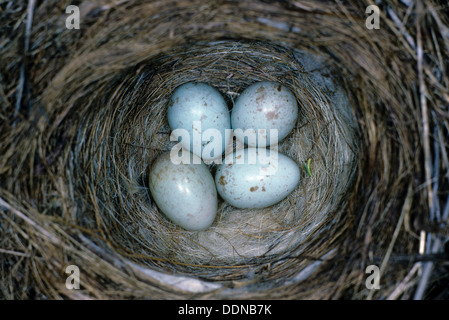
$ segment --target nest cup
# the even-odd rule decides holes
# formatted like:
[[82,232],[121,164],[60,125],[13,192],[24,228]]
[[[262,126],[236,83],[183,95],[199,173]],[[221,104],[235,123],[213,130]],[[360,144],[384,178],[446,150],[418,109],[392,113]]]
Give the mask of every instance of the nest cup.
[[[414,164],[411,136],[419,140],[421,127],[412,123],[418,106],[414,100],[416,74],[404,67],[411,56],[402,51],[397,59],[390,54],[402,48],[389,27],[371,34],[360,21],[366,8],[357,4],[338,5],[329,18],[329,7],[322,3],[313,8],[288,2],[269,4],[257,1],[216,4],[200,1],[187,2],[135,3],[108,6],[81,1],[81,20],[85,23],[80,31],[64,29],[64,15],[46,11],[51,3],[43,3],[34,14],[41,19],[31,36],[40,55],[35,54],[31,77],[33,109],[20,111],[21,119],[5,126],[9,142],[2,145],[5,157],[0,174],[15,178],[2,183],[0,197],[4,219],[3,230],[28,235],[29,247],[15,237],[7,241],[10,247],[27,253],[21,271],[32,267],[36,271],[30,279],[33,289],[20,289],[22,296],[85,298],[279,298],[385,297],[408,271],[406,265],[384,266],[386,286],[378,292],[365,291],[364,266],[381,262],[387,252],[413,253],[417,251],[416,230],[394,232],[406,212],[410,216],[423,214],[410,208],[411,201],[426,203],[425,196],[411,195],[421,171],[411,171]],[[216,221],[206,231],[190,232],[175,225],[159,211],[149,192],[148,177],[152,163],[160,154],[173,148],[166,113],[170,96],[177,87],[189,81],[204,82],[219,90],[230,108],[243,90],[256,81],[277,81],[290,89],[297,98],[299,111],[296,127],[279,145],[279,151],[293,159],[301,169],[301,180],[295,191],[282,201],[268,208],[256,210],[236,209],[220,199]],[[47,41],[39,29],[50,27],[50,33],[64,35],[62,43],[71,49],[64,57],[38,43]],[[83,274],[82,291],[67,290],[64,271],[67,265],[78,265]],[[4,114],[9,117],[15,112],[7,105]],[[385,52],[376,50],[383,42],[387,48]],[[304,168],[310,159],[311,176]],[[310,24],[310,18],[317,24],[315,30]],[[349,36],[358,31],[358,40]],[[51,62],[42,57],[55,57]]]
[[[90,104],[78,102],[77,112],[81,115],[71,126],[76,132],[72,159],[74,167],[73,189],[81,194],[89,185],[95,193],[102,230],[108,239],[123,250],[138,254],[137,262],[161,270],[200,275],[205,279],[219,275],[231,279],[237,279],[246,273],[253,273],[271,263],[275,264],[278,259],[317,249],[304,244],[324,227],[328,230],[337,219],[342,199],[346,192],[356,167],[355,121],[345,94],[334,84],[330,75],[322,76],[326,69],[304,52],[262,42],[219,41],[210,43],[204,42],[173,49],[125,70],[109,82],[109,87],[95,96],[89,96]],[[202,232],[188,232],[171,223],[152,201],[147,184],[151,163],[162,152],[170,150],[176,142],[171,141],[167,118],[168,99],[175,88],[189,81],[205,82],[220,90],[231,106],[242,90],[257,81],[277,81],[294,91],[301,109],[296,129],[278,145],[279,151],[291,157],[302,167],[312,158],[312,176],[308,177],[304,168],[300,184],[294,193],[276,205],[262,210],[243,210],[235,208],[220,200],[217,218],[212,227]],[[57,94],[76,96],[65,88]],[[85,78],[86,74],[79,70],[78,77]],[[67,125],[63,125],[61,131],[70,130]],[[209,166],[213,174],[215,165]],[[86,179],[86,170],[90,173]]]

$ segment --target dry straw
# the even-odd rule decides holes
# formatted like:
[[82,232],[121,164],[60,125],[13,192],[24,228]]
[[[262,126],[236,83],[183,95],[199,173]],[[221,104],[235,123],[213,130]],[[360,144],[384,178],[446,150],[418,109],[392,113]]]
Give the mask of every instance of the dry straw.
[[[380,3],[380,30],[365,27],[367,2],[295,1],[269,2],[259,1],[103,1],[80,1],[81,30],[68,30],[65,25],[67,1],[3,1],[0,5],[0,112],[1,122],[0,157],[0,223],[1,241],[0,296],[11,298],[142,298],[169,299],[173,298],[372,299],[447,298],[447,257],[443,252],[449,216],[447,147],[449,104],[447,69],[449,45],[448,8],[433,1],[392,1]],[[297,128],[280,144],[280,151],[294,159],[302,169],[300,186],[282,202],[263,210],[239,210],[220,200],[217,218],[210,230],[189,233],[171,223],[152,201],[147,184],[151,161],[160,153],[173,147],[166,117],[167,102],[175,87],[189,81],[208,82],[222,93],[230,107],[245,87],[262,79],[281,82],[295,93],[300,106]],[[65,269],[68,265],[78,265],[82,274],[81,290],[67,289]],[[367,290],[365,269],[370,264],[380,268],[381,289]],[[305,168],[310,158],[310,176]]]

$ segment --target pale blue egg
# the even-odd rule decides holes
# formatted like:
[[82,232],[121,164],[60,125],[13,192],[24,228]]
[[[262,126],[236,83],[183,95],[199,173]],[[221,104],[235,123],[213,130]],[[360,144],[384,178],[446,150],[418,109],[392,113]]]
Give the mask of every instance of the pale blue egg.
[[285,155],[273,150],[262,148],[245,148],[237,151],[225,157],[224,162],[218,166],[215,176],[215,182],[219,195],[228,203],[238,208],[264,208],[275,204],[284,199],[295,190],[299,183],[300,179],[300,170],[296,163],[291,159]]
[[190,82],[182,85],[175,90],[168,104],[168,109],[167,113],[169,126],[174,132],[177,137],[180,128],[188,135],[182,136],[180,143],[191,152],[205,160],[210,160],[220,158],[229,142],[231,137],[231,130],[230,113],[227,105],[223,97],[218,90],[204,83],[194,82]]
[[165,152],[158,157],[154,162],[151,167],[149,178],[149,187],[153,198],[159,209],[172,221],[186,230],[195,231],[203,230],[211,226],[215,218],[217,211],[217,194],[213,177],[208,168],[197,156],[191,155],[197,164],[175,164],[170,157],[170,152]]
[[[236,138],[250,147],[260,146],[265,147],[276,144],[285,138],[292,130],[296,124],[298,113],[298,106],[295,95],[286,87],[276,82],[263,81],[254,83],[243,91],[234,104],[231,115],[231,122]],[[249,137],[257,137],[254,139]]]

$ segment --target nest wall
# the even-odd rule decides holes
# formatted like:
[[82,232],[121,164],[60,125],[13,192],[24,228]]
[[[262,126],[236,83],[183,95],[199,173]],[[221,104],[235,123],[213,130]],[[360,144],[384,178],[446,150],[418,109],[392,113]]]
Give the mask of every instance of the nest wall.
[[[7,298],[158,298],[238,298],[311,299],[409,297],[420,289],[421,278],[417,273],[408,289],[397,289],[415,264],[418,253],[440,254],[448,235],[445,226],[449,213],[447,185],[447,80],[445,72],[449,44],[444,7],[435,2],[406,4],[394,1],[382,3],[381,29],[366,29],[366,8],[370,3],[299,2],[229,1],[131,1],[120,3],[105,1],[80,1],[81,30],[67,29],[65,9],[69,2],[43,1],[34,7],[32,28],[27,29],[24,20],[27,4],[20,2],[4,4],[0,72],[1,129],[0,155],[0,203],[2,242],[2,294]],[[172,224],[154,205],[147,184],[151,161],[173,146],[166,118],[167,101],[176,87],[191,80],[209,83],[220,91],[230,107],[243,89],[255,81],[278,81],[293,90],[300,107],[297,127],[278,147],[301,166],[312,158],[312,177],[302,170],[298,190],[279,203],[264,210],[238,210],[220,200],[217,219],[209,230],[190,233]],[[65,285],[67,265],[79,265],[83,278],[81,290],[69,290]],[[367,290],[365,268],[372,264],[380,266],[382,285],[380,290]],[[433,275],[428,282],[429,289],[445,283],[444,262],[432,263]],[[425,232],[425,252],[418,248]],[[397,16],[405,21],[398,26]]]

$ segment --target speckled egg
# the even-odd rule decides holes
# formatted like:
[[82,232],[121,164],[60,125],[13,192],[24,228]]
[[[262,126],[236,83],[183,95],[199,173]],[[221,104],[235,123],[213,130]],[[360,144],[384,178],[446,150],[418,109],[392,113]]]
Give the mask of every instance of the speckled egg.
[[[213,177],[208,168],[204,163],[196,164],[174,164],[170,157],[170,152],[165,152],[158,157],[152,165],[149,177],[149,187],[153,198],[159,209],[171,220],[186,230],[195,231],[203,230],[211,226],[215,218],[217,210],[217,194]],[[198,157],[194,155],[190,155],[193,157]]]
[[[190,82],[182,85],[175,90],[168,104],[168,109],[167,113],[169,126],[173,130],[173,134],[178,138],[181,136],[181,144],[191,152],[205,160],[210,160],[220,158],[230,140],[231,132],[230,112],[224,99],[218,90],[204,83],[194,82]],[[179,129],[183,129],[186,135],[179,135]]]
[[215,176],[215,182],[219,195],[228,203],[238,208],[263,208],[268,207],[286,198],[298,185],[300,178],[300,171],[296,163],[288,157],[276,151],[262,148],[247,148],[236,151],[232,154],[225,157],[224,163],[218,166]]
[[[231,124],[236,138],[249,146],[259,146],[264,147],[277,144],[289,134],[295,126],[298,114],[298,107],[296,99],[292,92],[284,86],[276,82],[271,82],[266,81],[254,83],[243,91],[234,104],[231,115]],[[277,137],[273,133],[273,129],[277,129]],[[257,139],[248,138],[248,136],[256,137],[259,135]]]

